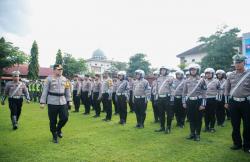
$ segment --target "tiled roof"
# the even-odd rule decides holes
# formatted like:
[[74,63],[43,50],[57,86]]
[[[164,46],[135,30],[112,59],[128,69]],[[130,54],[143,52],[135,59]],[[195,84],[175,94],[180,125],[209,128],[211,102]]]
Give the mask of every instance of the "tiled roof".
[[[12,71],[14,71],[19,70],[21,74],[19,75],[23,76],[27,76],[28,72],[28,66],[27,64],[23,64],[21,65],[14,65],[13,67],[9,68],[5,68],[4,70],[4,74],[7,75],[11,75]],[[45,77],[50,75],[53,74],[53,70],[50,68],[44,67],[40,67],[39,70],[39,76]]]
[[175,57],[181,58],[179,57],[184,57],[184,56],[200,53],[204,51],[202,51],[204,46],[202,43],[201,45],[199,45],[182,53],[179,54]]

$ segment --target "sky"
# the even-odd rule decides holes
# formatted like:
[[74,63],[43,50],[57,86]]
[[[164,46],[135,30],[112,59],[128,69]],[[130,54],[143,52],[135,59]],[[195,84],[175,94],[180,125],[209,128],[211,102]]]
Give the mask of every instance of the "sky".
[[241,30],[240,37],[242,33],[250,32],[249,10],[250,0],[0,0],[0,36],[4,36],[6,40],[12,42],[23,51],[29,54],[33,41],[36,40],[39,48],[39,62],[40,66],[47,67],[54,63],[56,54],[59,48],[64,52],[72,54],[74,57],[88,59],[97,48],[101,49],[110,60],[123,61],[127,62],[131,56],[137,53],[145,53],[152,66],[156,68],[165,65],[175,67],[180,63],[176,55],[185,51],[199,44],[198,39],[202,36],[209,36],[224,25],[228,25],[230,28],[237,27]]

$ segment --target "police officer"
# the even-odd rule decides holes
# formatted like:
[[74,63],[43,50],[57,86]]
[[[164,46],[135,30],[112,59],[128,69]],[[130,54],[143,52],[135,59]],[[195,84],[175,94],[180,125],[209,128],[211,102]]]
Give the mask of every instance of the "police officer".
[[204,72],[205,74],[205,80],[207,88],[206,93],[206,99],[205,116],[205,132],[209,132],[214,133],[215,131],[215,127],[214,129],[216,118],[216,113],[217,107],[216,96],[218,95],[220,88],[220,82],[216,79],[214,78],[215,72],[216,71],[212,68],[206,68]]
[[129,99],[129,84],[127,80],[126,79],[126,72],[124,71],[119,71],[118,74],[118,78],[119,80],[117,86],[116,94],[117,106],[119,110],[120,119],[119,124],[123,124],[122,125],[126,124],[127,118],[127,102]]
[[79,79],[79,76],[77,75],[74,76],[73,87],[73,101],[75,109],[74,113],[75,112],[79,112],[80,102],[81,87],[81,83]]
[[90,103],[91,107],[92,105],[92,110],[94,110],[93,97],[93,89],[95,78],[96,77],[90,77],[89,79],[91,83],[91,90]]
[[151,94],[151,101],[153,109],[154,117],[154,122],[157,123],[158,123],[160,119],[159,118],[159,112],[158,108],[157,103],[155,100],[156,93],[157,79],[159,76],[159,71],[154,71],[153,73],[154,79],[152,83]]
[[92,93],[93,102],[93,106],[96,114],[93,117],[95,118],[100,117],[100,113],[101,109],[100,104],[102,96],[102,84],[100,80],[100,75],[98,74],[95,75],[94,83],[92,88],[93,94]]
[[13,81],[8,82],[5,87],[4,94],[4,95],[1,102],[2,105],[6,104],[4,102],[8,95],[9,107],[11,114],[10,116],[11,118],[13,129],[14,130],[18,129],[18,121],[21,114],[23,99],[23,95],[25,95],[28,103],[30,99],[27,87],[26,86],[23,82],[19,81],[19,77],[20,73],[19,71],[13,71],[12,73],[12,77]]
[[119,110],[117,105],[116,92],[118,87],[119,81],[117,77],[114,77],[112,81],[113,81],[112,97],[112,100],[114,107],[115,112],[114,115],[118,115],[119,114]]
[[186,138],[188,139],[192,139],[196,141],[200,141],[200,135],[202,124],[202,117],[203,113],[201,113],[205,110],[206,102],[206,84],[204,79],[201,79],[199,75],[200,67],[198,64],[190,64],[188,67],[190,73],[190,77],[189,78],[185,80],[183,90],[182,97],[183,107],[188,109],[187,110],[187,115],[189,120],[190,126],[190,135]]
[[226,75],[224,70],[219,69],[219,70],[216,71],[216,77],[220,84],[220,88],[217,96],[217,108],[216,113],[217,125],[223,127],[224,127],[225,117],[225,113],[226,115],[224,104],[225,106],[225,99],[224,95],[225,85],[226,81],[225,76]]
[[[62,132],[61,130],[68,120],[68,109],[67,102],[69,102],[69,105],[72,105],[71,98],[70,88],[70,84],[68,80],[63,76],[62,75],[63,69],[61,65],[60,64],[56,64],[53,66],[53,70],[54,74],[52,76],[48,76],[46,79],[44,86],[43,92],[40,101],[40,107],[43,109],[45,106],[45,104],[48,104],[48,114],[50,122],[50,130],[52,134],[54,143],[58,143],[58,139],[57,136],[62,139]],[[57,117],[59,114],[59,121],[57,124]]]
[[106,70],[105,70],[103,74],[102,91],[102,96],[103,108],[106,112],[106,117],[102,120],[105,121],[110,121],[112,116],[112,94],[113,84],[112,79],[108,76],[110,75],[110,71]]
[[190,72],[188,71],[186,71],[185,75],[186,79],[188,79],[190,75]]
[[81,86],[81,93],[82,101],[84,105],[85,109],[84,115],[88,115],[90,112],[90,106],[91,102],[90,104],[91,90],[91,83],[89,79],[89,75],[85,75],[84,79]]
[[[232,137],[234,145],[230,148],[233,150],[237,150],[243,148],[246,153],[250,153],[250,70],[246,70],[244,66],[245,66],[245,61],[246,57],[238,54],[233,57],[235,69],[228,77],[226,82],[225,93],[225,106],[226,108],[230,107],[231,117],[231,122],[233,130],[232,133]],[[241,119],[243,122],[243,141],[242,141],[240,129],[241,125]]]
[[129,101],[130,113],[133,113],[134,111],[133,96],[133,92],[134,80],[132,76],[128,76],[129,86],[129,98],[130,96]]
[[183,128],[185,123],[186,111],[187,110],[183,108],[182,99],[182,95],[184,83],[184,72],[181,70],[177,70],[175,73],[176,77],[173,82],[172,86],[173,88],[172,95],[174,98],[174,112],[176,117],[177,125],[178,127]]
[[136,79],[135,83],[134,81],[133,92],[133,98],[134,108],[136,115],[137,122],[136,127],[137,128],[144,128],[144,122],[146,117],[146,113],[147,103],[150,99],[151,87],[150,89],[149,83],[145,78],[144,80],[145,72],[142,70],[139,69],[135,71]]
[[[172,90],[172,84],[174,79],[173,77],[169,75],[170,71],[170,67],[164,66],[163,65],[160,69],[160,75],[157,80],[156,94],[156,98],[160,115],[160,127],[162,127],[158,130],[154,130],[157,132],[161,132],[165,131],[166,134],[169,134],[171,131],[171,125],[173,118],[174,113],[173,111],[173,107],[170,103],[170,98]],[[166,115],[164,114],[167,114],[167,125],[165,126]]]

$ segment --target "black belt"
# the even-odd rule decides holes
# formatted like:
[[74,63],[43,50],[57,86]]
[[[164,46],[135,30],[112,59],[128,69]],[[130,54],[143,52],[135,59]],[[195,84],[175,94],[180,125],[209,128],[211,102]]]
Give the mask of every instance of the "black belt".
[[49,95],[56,96],[65,96],[65,93],[58,93],[48,92]]

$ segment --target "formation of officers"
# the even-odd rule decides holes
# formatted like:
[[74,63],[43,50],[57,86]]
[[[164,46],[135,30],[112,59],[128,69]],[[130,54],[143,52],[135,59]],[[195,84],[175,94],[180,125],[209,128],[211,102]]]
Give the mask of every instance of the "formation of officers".
[[[217,125],[223,127],[226,117],[231,120],[233,145],[230,149],[234,150],[243,149],[245,152],[250,153],[250,70],[245,70],[245,56],[239,55],[233,56],[235,71],[226,73],[222,70],[215,71],[212,67],[205,69],[204,73],[200,75],[201,69],[198,64],[190,64],[185,76],[183,71],[179,70],[175,72],[175,77],[171,76],[169,67],[163,66],[157,71],[154,72],[154,80],[151,85],[144,78],[145,74],[143,70],[135,70],[135,78],[127,77],[125,71],[119,71],[117,76],[111,79],[109,71],[105,71],[103,75],[103,79],[97,74],[91,78],[87,75],[83,78],[75,75],[73,83],[66,79],[62,74],[63,69],[61,65],[54,65],[54,74],[45,80],[40,100],[40,107],[43,108],[48,104],[48,114],[50,122],[50,130],[52,134],[54,143],[58,143],[58,137],[63,138],[62,129],[68,120],[68,109],[72,106],[71,95],[71,88],[73,91],[73,101],[75,112],[79,112],[80,104],[82,102],[85,109],[84,115],[89,115],[92,106],[95,113],[94,118],[100,117],[101,111],[106,112],[106,117],[102,120],[107,122],[111,120],[112,116],[112,103],[114,106],[115,114],[119,114],[120,119],[119,124],[125,125],[127,121],[127,102],[131,112],[135,112],[136,116],[136,128],[144,128],[144,124],[146,117],[147,104],[151,99],[155,122],[159,122],[161,127],[154,132],[163,132],[167,134],[171,134],[172,122],[175,116],[178,127],[183,128],[187,117],[190,127],[190,134],[187,139],[196,141],[200,141],[203,116],[205,123],[204,132],[216,133],[215,126],[217,120]],[[13,129],[17,129],[17,122],[21,113],[22,101],[22,95],[25,95],[28,101],[30,100],[28,91],[24,85],[19,81],[18,72],[13,72],[13,81],[8,83],[5,88],[5,95],[2,100],[2,105],[7,95],[9,98],[9,105],[11,112],[11,118],[13,125]],[[240,132],[241,120],[243,121],[243,137]],[[103,105],[103,110],[101,110],[101,102]],[[56,121],[59,115],[59,122]]]

